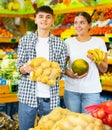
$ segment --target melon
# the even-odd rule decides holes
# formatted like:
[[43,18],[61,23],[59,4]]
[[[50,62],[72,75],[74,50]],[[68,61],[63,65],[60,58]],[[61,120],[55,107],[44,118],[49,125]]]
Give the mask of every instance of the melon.
[[89,66],[88,62],[83,59],[77,59],[73,61],[71,67],[73,72],[78,74],[79,76],[85,74],[87,71],[88,73],[89,67]]

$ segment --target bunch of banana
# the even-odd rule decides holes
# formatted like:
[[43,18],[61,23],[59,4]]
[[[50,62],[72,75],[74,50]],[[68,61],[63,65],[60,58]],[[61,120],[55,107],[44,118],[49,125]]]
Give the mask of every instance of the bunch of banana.
[[93,56],[93,59],[98,65],[104,60],[105,56],[105,52],[97,48],[93,49],[95,50],[88,50],[87,55],[90,54]]

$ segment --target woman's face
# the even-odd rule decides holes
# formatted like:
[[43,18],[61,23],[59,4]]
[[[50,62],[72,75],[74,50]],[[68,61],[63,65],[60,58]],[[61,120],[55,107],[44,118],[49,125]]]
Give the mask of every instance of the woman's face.
[[87,19],[83,16],[76,16],[74,20],[74,27],[76,32],[78,36],[82,36],[88,34],[89,30],[91,26],[91,23],[88,23]]

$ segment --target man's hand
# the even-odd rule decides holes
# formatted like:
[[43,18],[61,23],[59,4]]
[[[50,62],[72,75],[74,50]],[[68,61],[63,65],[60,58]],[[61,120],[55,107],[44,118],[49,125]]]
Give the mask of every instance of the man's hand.
[[33,68],[28,64],[30,63],[25,63],[24,65],[20,67],[20,71],[22,74],[26,74],[32,72]]

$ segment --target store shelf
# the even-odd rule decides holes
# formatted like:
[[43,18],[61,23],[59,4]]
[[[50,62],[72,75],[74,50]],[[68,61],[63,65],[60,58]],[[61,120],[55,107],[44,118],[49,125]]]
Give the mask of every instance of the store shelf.
[[6,103],[13,102],[17,102],[18,101],[17,94],[11,94],[9,88],[9,86],[7,85],[4,85],[0,86],[0,103]]
[[[1,59],[7,54],[0,54],[0,59]],[[13,54],[13,58],[16,59],[17,59],[17,54]]]
[[102,88],[104,91],[108,91],[112,92],[112,86],[105,86],[107,85],[104,86],[103,84]]
[[112,92],[112,81],[110,80],[102,80],[102,88],[103,90]]
[[[74,8],[71,8],[67,7],[64,9],[57,9],[53,8],[54,10],[54,14],[58,14],[69,13],[81,11],[91,11],[104,7],[105,8],[109,8],[110,7],[111,9],[112,5],[112,2],[109,3],[101,4],[100,4],[88,6],[84,6],[78,7],[80,6],[76,7],[78,6],[74,6]],[[35,13],[32,13],[34,12],[27,14],[29,13],[25,14],[26,13],[25,11],[23,15],[23,13],[21,14],[20,15],[18,11],[16,14],[11,13],[11,12],[7,14],[8,13],[4,13],[2,12],[4,11],[0,12],[0,17],[14,17],[25,18],[34,17]]]
[[27,18],[34,17],[34,14],[1,14],[0,12],[0,17],[12,17],[17,18],[15,17],[23,18]]
[[112,88],[112,80],[102,80],[102,85],[107,86],[111,86]]
[[14,102],[18,102],[18,99],[17,94],[0,94],[0,103],[7,103]]
[[62,11],[62,9],[58,10],[54,10],[55,15],[56,14],[69,13],[83,11],[92,11],[103,7],[106,8],[112,7],[112,3],[107,3],[109,4],[103,4],[91,6],[80,7],[74,8],[63,9]]
[[0,36],[0,43],[11,43],[12,42],[17,43],[19,40],[20,39],[16,37],[15,39],[15,37],[13,38],[2,37],[2,39]]

